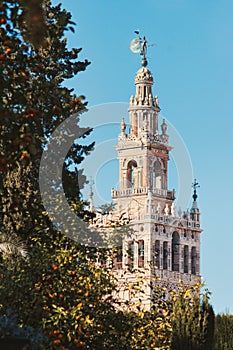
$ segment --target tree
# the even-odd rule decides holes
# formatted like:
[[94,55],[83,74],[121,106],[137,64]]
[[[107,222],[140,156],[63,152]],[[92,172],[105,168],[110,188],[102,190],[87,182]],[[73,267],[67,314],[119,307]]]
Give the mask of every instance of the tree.
[[219,350],[229,350],[233,348],[233,316],[227,313],[225,314],[220,314],[216,315],[215,320],[215,322],[214,349]]
[[85,250],[78,249],[76,244],[63,237],[61,241],[57,239],[54,243],[54,247],[47,246],[38,239],[32,250],[30,259],[20,259],[16,261],[11,259],[1,259],[1,283],[0,292],[3,311],[10,307],[19,317],[20,322],[35,329],[43,329],[44,339],[44,345],[46,349],[55,349],[60,348],[71,349],[80,346],[87,348],[92,342],[97,341],[102,332],[103,320],[109,312],[114,310],[108,298],[113,286],[107,272],[95,265],[87,259]]
[[[99,331],[99,321],[102,314],[112,307],[106,299],[112,287],[111,278],[97,266],[94,265],[87,247],[78,245],[65,236],[51,223],[41,200],[38,180],[41,155],[56,128],[72,114],[85,111],[84,97],[74,95],[72,91],[63,86],[63,82],[87,68],[88,61],[81,62],[77,60],[80,49],[68,50],[64,34],[73,24],[70,13],[62,10],[60,5],[53,7],[48,0],[43,3],[46,25],[46,40],[40,48],[25,40],[25,26],[22,15],[22,1],[2,1],[0,7],[0,29],[1,33],[0,52],[0,111],[1,115],[0,128],[0,166],[1,177],[0,188],[1,230],[7,237],[1,244],[1,248],[10,248],[1,255],[0,267],[1,275],[0,297],[3,314],[10,306],[14,313],[18,315],[20,324],[43,329],[47,350],[60,347],[70,348],[81,346],[92,337],[92,329],[96,329],[95,336]],[[83,206],[80,200],[80,183],[77,183],[77,166],[94,146],[74,142],[63,165],[63,187],[70,205],[76,205],[76,209],[82,217]],[[17,239],[25,241],[29,254],[26,259],[10,254]],[[82,137],[87,136],[91,130],[81,130]],[[90,327],[90,336],[85,334]],[[86,177],[82,176],[84,182]]]
[[178,291],[174,291],[171,293],[173,301],[172,302],[172,312],[171,316],[172,322],[172,337],[171,350],[180,350],[184,349],[191,350],[205,350],[213,348],[213,339],[214,315],[212,307],[209,304],[209,292],[206,290],[202,295],[200,292],[201,285],[196,285],[189,288],[181,285]]
[[[0,8],[0,29],[1,33],[0,52],[0,93],[0,111],[1,115],[0,128],[0,171],[1,175],[0,190],[2,200],[0,204],[3,225],[9,232],[23,236],[36,227],[45,227],[49,224],[47,218],[39,214],[44,211],[40,198],[38,179],[39,169],[42,151],[51,135],[57,127],[73,113],[80,113],[85,110],[84,96],[75,96],[71,90],[63,86],[64,81],[73,77],[81,71],[85,70],[89,63],[86,59],[83,63],[77,60],[80,49],[74,49],[68,50],[66,39],[64,35],[65,31],[72,28],[71,14],[61,9],[60,5],[52,7],[49,1],[44,1],[43,8],[46,24],[46,37],[41,47],[34,47],[31,43],[24,40],[26,29],[23,16],[25,8],[21,9],[21,3],[26,6],[24,1],[2,1]],[[82,184],[77,182],[77,166],[93,147],[76,142],[72,145],[63,169],[63,185],[66,194],[71,203],[71,193],[73,193],[72,202],[80,203],[80,188],[86,179],[82,175]],[[89,134],[91,130],[83,130],[82,138]],[[81,211],[82,205],[78,207]]]

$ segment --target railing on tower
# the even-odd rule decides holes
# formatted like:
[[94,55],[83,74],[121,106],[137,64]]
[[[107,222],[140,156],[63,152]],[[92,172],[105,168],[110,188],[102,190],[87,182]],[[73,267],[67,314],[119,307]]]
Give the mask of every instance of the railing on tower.
[[[112,189],[112,198],[122,197],[127,196],[132,196],[137,195],[148,194],[148,187],[132,187],[130,188],[125,188],[120,190]],[[163,197],[171,199],[174,199],[175,197],[174,191],[163,189],[156,188],[152,188],[151,190],[152,194],[157,195],[155,196]]]
[[185,283],[191,282],[192,283],[196,283],[200,282],[201,278],[199,275],[195,275],[191,274],[178,272],[174,271],[158,269],[155,270],[155,275],[160,278],[163,279],[169,280],[170,282],[181,281]]

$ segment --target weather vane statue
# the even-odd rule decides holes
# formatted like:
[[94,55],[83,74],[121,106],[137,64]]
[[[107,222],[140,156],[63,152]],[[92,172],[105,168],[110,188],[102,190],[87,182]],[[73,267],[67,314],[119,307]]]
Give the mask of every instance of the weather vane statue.
[[[147,47],[150,46],[155,46],[155,44],[153,44],[147,45],[147,41],[145,36],[144,35],[143,39],[139,36],[137,38],[133,39],[130,43],[130,50],[134,53],[140,53],[140,54],[142,57],[142,66],[145,67],[146,67],[148,63],[147,60],[146,56],[147,52]],[[139,35],[139,32],[140,31],[135,31],[136,34]]]

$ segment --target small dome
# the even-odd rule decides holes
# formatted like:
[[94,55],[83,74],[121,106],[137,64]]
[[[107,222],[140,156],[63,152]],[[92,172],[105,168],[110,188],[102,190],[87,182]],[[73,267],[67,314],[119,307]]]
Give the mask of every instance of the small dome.
[[142,82],[144,83],[148,83],[153,84],[153,78],[151,72],[148,68],[144,67],[143,67],[139,69],[135,78],[135,84],[142,83]]

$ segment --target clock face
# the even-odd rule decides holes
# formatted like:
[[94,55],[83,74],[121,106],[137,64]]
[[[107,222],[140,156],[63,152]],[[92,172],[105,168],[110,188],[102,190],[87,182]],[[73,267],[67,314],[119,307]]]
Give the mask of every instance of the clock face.
[[136,38],[131,41],[129,46],[130,50],[134,53],[139,53],[140,51],[140,38]]

